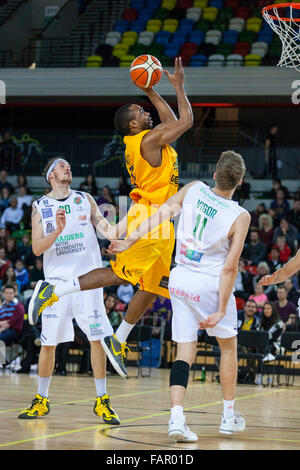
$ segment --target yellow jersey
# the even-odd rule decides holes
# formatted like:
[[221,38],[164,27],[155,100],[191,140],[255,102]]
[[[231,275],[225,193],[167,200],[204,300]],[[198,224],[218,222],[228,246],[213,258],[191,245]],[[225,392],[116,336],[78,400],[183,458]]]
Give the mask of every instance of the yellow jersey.
[[161,149],[162,157],[162,164],[158,167],[153,167],[142,157],[140,148],[142,139],[150,130],[145,130],[133,136],[124,136],[124,142],[126,146],[125,153],[125,158],[127,169],[130,175],[131,182],[134,187],[130,194],[131,199],[136,203],[148,205],[160,205],[167,201],[170,197],[176,193],[178,189],[178,171],[177,152],[169,145],[163,145]]

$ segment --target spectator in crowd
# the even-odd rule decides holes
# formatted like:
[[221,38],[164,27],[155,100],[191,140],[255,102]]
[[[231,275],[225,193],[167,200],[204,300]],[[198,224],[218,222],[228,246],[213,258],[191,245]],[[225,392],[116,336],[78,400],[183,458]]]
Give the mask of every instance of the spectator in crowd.
[[266,247],[264,243],[260,240],[258,231],[257,229],[253,229],[250,233],[250,242],[246,244],[246,245],[243,252],[243,256],[247,261],[250,264],[258,265],[259,261],[265,259],[266,255]]
[[4,300],[0,307],[0,341],[2,341],[7,345],[17,340],[21,333],[23,327],[24,315],[25,312],[24,307],[20,302],[14,303],[15,291],[13,285],[6,285],[3,290],[3,298]]
[[291,313],[286,323],[283,324],[283,331],[289,331],[296,332],[300,332],[300,319],[298,315],[294,313]]
[[15,282],[17,285],[17,293],[21,292],[20,291],[20,282],[16,280],[15,270],[13,266],[8,266],[3,276],[2,282],[2,286],[9,285],[14,285]]
[[17,167],[20,162],[20,155],[14,142],[11,133],[8,131],[6,131],[3,136],[3,140],[0,144],[0,167],[4,169],[14,171]]
[[290,301],[287,300],[287,290],[285,286],[284,285],[280,285],[277,289],[277,296],[278,300],[276,301],[276,305],[279,315],[281,319],[284,323],[288,320],[290,314],[293,313],[298,314],[297,309],[295,304]]
[[[7,171],[3,169],[3,170],[0,171],[0,190],[1,192],[3,188],[9,189],[8,190],[11,195],[14,191],[14,188],[12,184],[7,181],[7,176],[8,178]],[[1,148],[0,150],[1,153]],[[1,143],[0,146],[1,147]]]
[[119,179],[118,190],[119,197],[120,196],[129,196],[129,192],[130,193],[132,188],[131,187],[128,183],[127,179],[125,176],[121,175]]
[[[258,264],[257,268],[258,272],[256,276],[253,279],[253,288],[254,290],[257,284],[263,276],[270,274],[270,269],[268,263],[264,261],[262,261]],[[273,292],[274,292],[274,285],[269,285],[271,286],[266,286],[264,289],[264,293],[269,299],[269,295]]]
[[287,279],[286,279],[284,283],[284,287],[286,288],[287,294],[287,300],[291,302],[296,305],[298,305],[298,301],[300,296],[300,294],[296,289],[294,286],[291,278]]
[[267,175],[272,177],[273,179],[277,177],[277,168],[276,145],[276,138],[278,131],[278,127],[276,124],[272,124],[266,137],[265,144],[265,169],[263,175],[264,178]]
[[258,229],[259,227],[259,218],[262,214],[266,212],[266,207],[264,203],[259,203],[255,210],[250,212],[251,219],[250,226],[250,230],[253,229]]
[[290,223],[296,228],[298,232],[297,236],[297,240],[300,241],[300,198],[299,200],[295,200],[293,203],[293,207],[290,213]]
[[248,330],[246,331],[254,330],[258,327],[259,323],[259,317],[257,311],[257,306],[255,301],[253,300],[248,300],[245,305],[244,311],[242,311],[238,312],[238,330]]
[[3,213],[1,219],[1,225],[6,228],[10,231],[12,232],[19,229],[20,227],[20,222],[21,222],[24,215],[24,214],[23,210],[18,208],[17,205],[17,198],[13,196],[10,201],[10,205]]
[[12,237],[10,237],[7,239],[6,248],[6,256],[11,262],[14,265],[18,258],[17,252],[17,248],[16,239]]
[[292,252],[293,253],[297,247],[297,239],[298,235],[297,228],[295,227],[291,224],[289,222],[286,218],[281,218],[279,226],[275,229],[274,233],[273,242],[275,244],[278,236],[285,236],[286,238],[286,242],[289,246],[291,248]]
[[18,259],[15,264],[15,272],[17,281],[21,282],[20,283],[20,288],[21,292],[22,292],[28,288],[29,278],[29,273],[27,269],[25,268],[23,263],[22,260]]
[[250,191],[251,187],[249,183],[248,183],[243,180],[241,185],[238,186],[235,191],[233,195],[232,199],[236,201],[241,205],[243,204],[246,199],[249,199]]
[[79,190],[81,190],[90,194],[95,197],[98,193],[98,189],[95,178],[93,174],[88,174],[85,179],[80,185]]
[[30,271],[29,283],[29,287],[32,289],[34,289],[38,281],[44,279],[43,264],[42,258],[38,257],[35,260],[35,264],[33,268]]
[[264,306],[268,299],[267,295],[264,293],[264,289],[263,286],[256,285],[254,290],[254,294],[249,297],[249,300],[254,300],[256,304],[257,308],[257,313],[260,314],[261,314]]
[[19,342],[23,347],[26,352],[26,356],[22,359],[21,364],[21,368],[16,372],[19,374],[28,374],[30,371],[31,365],[38,363],[38,354],[40,350],[41,342],[40,338],[41,332],[41,318],[39,318],[38,323],[34,326],[29,324],[28,319],[24,320],[24,324],[21,338]]
[[17,203],[17,207],[20,209],[26,210],[27,207],[31,207],[33,196],[28,194],[27,195],[27,191],[26,187],[22,186],[21,185],[18,189]]
[[282,184],[280,179],[276,178],[274,178],[272,182],[272,188],[270,196],[270,198],[274,199],[276,198],[276,194],[278,190],[282,190],[284,193],[285,200],[289,198],[289,194],[288,189],[284,186]]
[[5,248],[6,246],[7,241],[8,237],[7,232],[5,228],[0,228],[0,248]]
[[282,263],[286,263],[290,257],[291,255],[291,250],[287,243],[286,242],[286,237],[284,236],[278,236],[277,239],[277,243],[273,246],[279,249],[279,258]]
[[268,214],[264,213],[259,216],[259,231],[258,231],[260,239],[266,246],[267,248],[268,253],[273,243],[274,230],[273,225],[273,221],[272,217]]
[[102,204],[108,204],[115,205],[114,195],[113,194],[110,187],[109,186],[105,186],[102,188],[101,195],[97,201],[98,206]]
[[264,350],[265,356],[263,360],[266,361],[271,361],[275,359],[276,354],[280,353],[280,342],[281,336],[283,329],[283,322],[280,317],[278,311],[276,304],[273,302],[266,302],[263,309],[261,321],[258,330],[261,331],[267,331],[269,335],[269,343]]
[[244,300],[247,300],[249,297],[253,292],[253,275],[246,270],[245,268],[246,264],[244,259],[240,257],[238,268],[238,272],[234,288],[235,290],[235,296]]
[[131,283],[126,285],[120,285],[117,289],[117,295],[120,300],[125,304],[128,305],[134,293],[134,289]]
[[284,193],[285,192],[281,189],[277,191],[276,195],[276,199],[274,199],[271,203],[270,208],[274,210],[275,212],[275,220],[280,221],[283,217],[288,218],[289,216],[290,208],[289,203],[285,198]]
[[34,266],[35,262],[35,257],[32,250],[32,246],[30,237],[29,233],[25,233],[22,237],[22,242],[17,248],[17,254],[18,258],[22,260],[26,266],[30,269]]
[[7,259],[6,255],[6,251],[4,248],[0,248],[0,279],[3,279],[4,274],[7,269],[11,264],[11,262]]
[[[153,307],[153,325],[154,329],[153,334],[159,336],[160,332],[161,320],[165,320],[165,325],[164,340],[171,340],[171,329],[172,307],[171,300],[161,296],[157,296],[154,302]],[[156,333],[155,331],[156,328]]]
[[278,247],[277,246],[273,246],[269,255],[268,258],[267,262],[269,266],[271,275],[274,272],[279,269],[283,266],[283,262],[280,259],[280,251]]
[[116,296],[112,294],[107,294],[107,295],[104,301],[105,308],[107,316],[111,324],[111,325],[115,332],[116,330],[120,324],[123,318],[123,316],[120,312],[116,312],[114,309],[116,304]]
[[9,207],[10,203],[10,199],[11,195],[9,189],[5,187],[1,189],[0,207],[0,212],[2,215],[4,211]]
[[29,188],[28,187],[27,177],[25,175],[21,174],[17,176],[17,186],[18,188],[23,187],[27,188],[26,189],[26,193],[27,195],[31,195],[31,192]]

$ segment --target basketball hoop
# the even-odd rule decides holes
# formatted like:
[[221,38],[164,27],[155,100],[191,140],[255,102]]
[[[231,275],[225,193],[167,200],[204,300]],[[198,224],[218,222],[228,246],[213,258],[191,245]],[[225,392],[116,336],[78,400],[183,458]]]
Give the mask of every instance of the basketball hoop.
[[282,67],[292,67],[299,71],[300,71],[300,3],[280,3],[267,6],[262,9],[262,14],[267,23],[280,38],[282,43],[282,51],[280,59],[277,66]]

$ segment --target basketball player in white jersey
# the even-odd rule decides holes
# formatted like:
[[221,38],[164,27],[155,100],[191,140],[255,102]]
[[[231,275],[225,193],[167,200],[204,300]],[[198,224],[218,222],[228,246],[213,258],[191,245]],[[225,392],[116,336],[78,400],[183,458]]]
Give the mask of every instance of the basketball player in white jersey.
[[170,273],[169,288],[173,311],[172,324],[172,338],[177,344],[177,355],[170,374],[171,414],[169,425],[169,438],[179,442],[192,442],[198,440],[197,435],[190,431],[185,422],[183,411],[183,403],[189,376],[189,370],[195,358],[198,334],[198,329],[205,329],[208,335],[217,337],[221,352],[220,377],[224,405],[220,428],[221,433],[231,434],[245,429],[245,419],[234,411],[234,403],[237,373],[237,313],[233,289],[238,270],[238,264],[250,223],[250,215],[233,200],[232,196],[236,188],[242,181],[245,171],[245,165],[241,156],[232,151],[222,152],[216,168],[215,178],[215,187],[211,188],[202,182],[193,182],[186,185],[166,202],[154,215],[143,223],[127,239],[112,241],[108,251],[118,253],[133,245],[137,240],[149,232],[149,224],[152,229],[181,211],[177,233],[176,266]]
[[[53,280],[57,278],[65,279],[92,269],[102,267],[102,261],[95,231],[92,221],[95,216],[102,217],[94,200],[89,194],[70,189],[72,175],[69,163],[60,157],[49,161],[45,169],[45,177],[51,188],[50,192],[33,203],[32,218],[32,245],[34,254],[38,256],[43,255],[43,265],[45,277]],[[114,333],[107,317],[103,301],[103,288],[76,293],[65,297],[61,301],[53,305],[50,301],[42,314],[41,350],[39,358],[38,381],[38,388],[37,393],[30,406],[18,416],[22,419],[32,419],[48,414],[50,410],[48,391],[54,367],[55,357],[55,348],[58,343],[74,341],[73,317],[89,340],[91,349],[91,363],[93,371],[97,395],[93,411],[108,424],[120,424],[118,416],[110,405],[110,399],[106,392],[106,356],[100,342],[103,337]]]

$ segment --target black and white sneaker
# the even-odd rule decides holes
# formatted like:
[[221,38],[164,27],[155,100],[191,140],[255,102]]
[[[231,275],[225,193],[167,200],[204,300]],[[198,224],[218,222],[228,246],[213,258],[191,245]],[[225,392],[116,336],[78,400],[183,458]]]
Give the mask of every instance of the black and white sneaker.
[[40,280],[37,283],[30,301],[28,311],[28,317],[30,325],[36,325],[39,316],[46,307],[51,306],[54,302],[58,301],[58,297],[54,293],[54,286],[45,281]]

